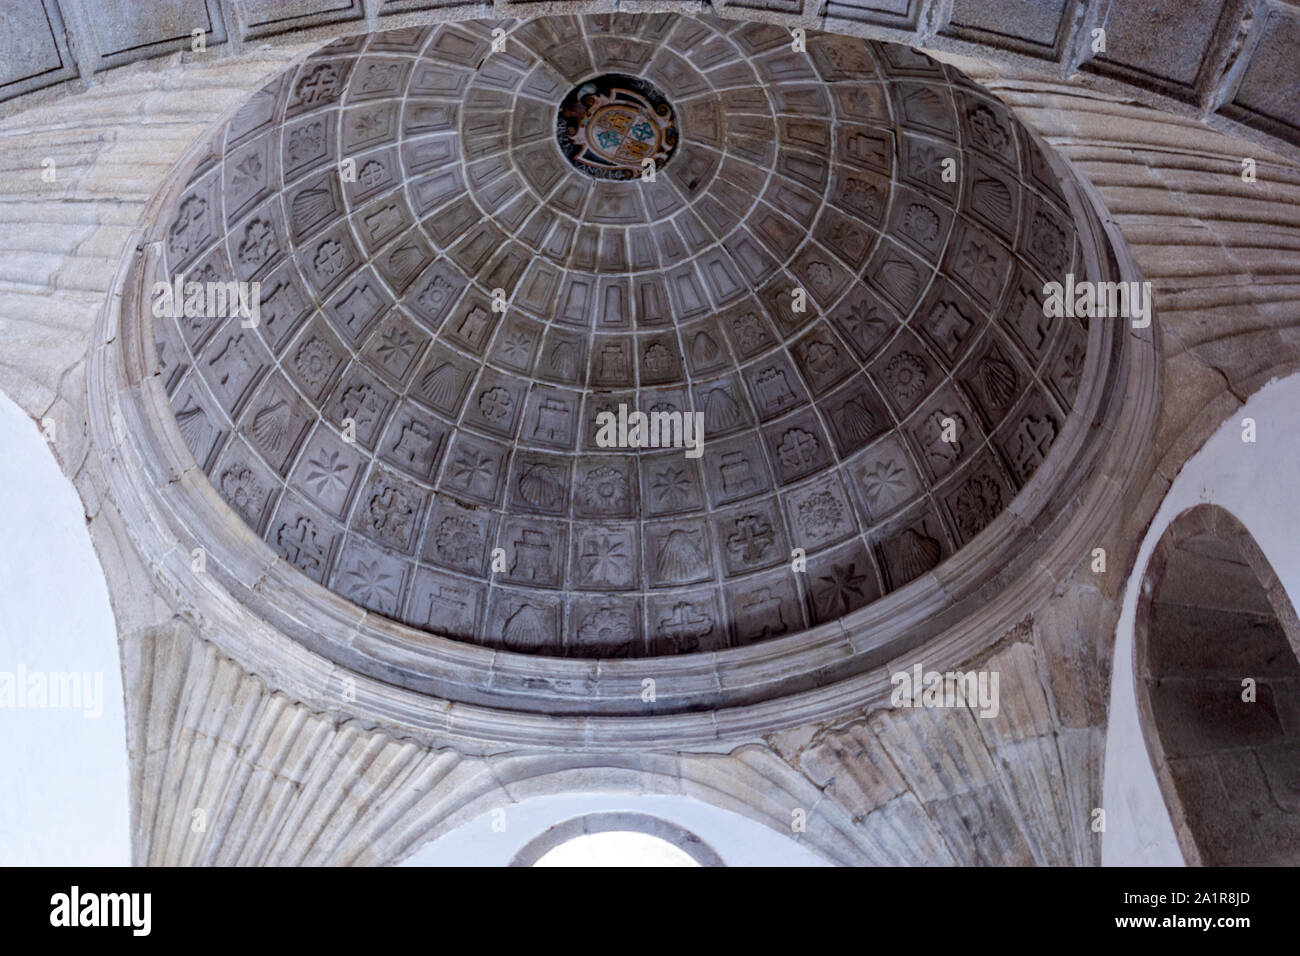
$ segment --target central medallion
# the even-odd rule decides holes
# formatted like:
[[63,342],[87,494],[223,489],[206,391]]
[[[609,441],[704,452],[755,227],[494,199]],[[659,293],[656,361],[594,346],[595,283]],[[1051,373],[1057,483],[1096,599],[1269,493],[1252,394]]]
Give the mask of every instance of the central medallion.
[[673,154],[679,140],[673,109],[663,95],[651,84],[641,79],[619,74],[604,74],[580,84],[571,91],[560,105],[556,126],[557,140],[566,157],[574,167],[597,179],[624,181],[640,177],[651,161],[656,169],[663,167]]

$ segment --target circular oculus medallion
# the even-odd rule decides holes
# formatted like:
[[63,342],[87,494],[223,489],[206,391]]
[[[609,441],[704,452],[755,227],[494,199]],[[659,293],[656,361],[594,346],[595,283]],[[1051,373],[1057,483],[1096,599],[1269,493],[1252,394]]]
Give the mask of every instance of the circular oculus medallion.
[[594,178],[609,180],[628,180],[641,176],[648,160],[653,161],[656,168],[662,168],[676,150],[678,135],[674,112],[667,100],[652,84],[638,78],[617,74],[603,74],[572,89],[560,105],[556,129],[557,139],[564,154],[573,166]]

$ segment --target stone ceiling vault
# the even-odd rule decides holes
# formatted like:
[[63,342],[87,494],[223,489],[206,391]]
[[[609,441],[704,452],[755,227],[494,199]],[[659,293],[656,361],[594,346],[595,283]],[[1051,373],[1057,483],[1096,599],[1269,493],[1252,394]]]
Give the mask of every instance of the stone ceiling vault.
[[[787,330],[760,297],[761,286],[746,293],[762,311],[760,318],[777,341],[768,348],[790,362],[791,379],[807,397],[806,405],[767,420],[752,412],[752,396],[742,371],[764,355],[737,355],[724,327],[719,350],[735,366],[696,376],[678,326],[691,324],[670,312],[662,326],[640,327],[634,305],[628,314],[629,327],[601,332],[584,326],[580,334],[589,343],[599,334],[633,343],[661,335],[676,337],[682,378],[675,388],[694,403],[693,385],[734,374],[742,383],[735,399],[753,418],[734,434],[763,439],[770,423],[805,414],[821,428],[834,461],[826,470],[842,488],[852,512],[853,540],[827,542],[828,555],[861,547],[881,588],[875,599],[833,617],[818,619],[804,581],[792,582],[799,626],[752,642],[681,648],[650,644],[644,629],[648,602],[670,591],[701,596],[718,610],[720,633],[731,642],[737,622],[727,601],[745,574],[731,576],[716,562],[712,581],[670,583],[661,587],[644,577],[639,588],[588,591],[566,579],[566,589],[499,578],[480,590],[555,599],[564,592],[562,618],[551,646],[509,648],[488,623],[480,634],[438,633],[353,600],[322,573],[323,585],[288,561],[286,551],[268,538],[269,519],[292,494],[293,467],[267,461],[254,449],[253,431],[268,434],[277,416],[264,416],[261,429],[252,429],[251,405],[271,382],[287,384],[308,414],[301,443],[309,434],[339,431],[342,416],[328,402],[333,390],[310,404],[285,366],[304,328],[328,329],[348,356],[333,389],[349,367],[366,374],[447,431],[449,448],[463,438],[504,443],[507,439],[464,418],[464,405],[453,417],[415,398],[415,375],[398,384],[373,364],[366,346],[387,315],[407,315],[428,357],[440,348],[481,370],[500,368],[488,342],[483,359],[448,334],[447,315],[434,327],[395,290],[378,322],[353,343],[333,313],[341,285],[322,291],[303,269],[312,269],[319,247],[307,254],[307,242],[334,236],[365,265],[347,274],[373,276],[387,290],[375,253],[395,251],[401,240],[364,241],[353,223],[391,191],[379,191],[356,202],[355,191],[367,184],[341,181],[333,159],[300,172],[285,185],[286,137],[293,125],[327,116],[341,123],[358,112],[348,99],[351,69],[371,55],[369,35],[304,53],[286,74],[261,73],[259,85],[270,81],[277,97],[263,116],[264,96],[230,109],[184,153],[149,202],[129,245],[138,255],[122,260],[86,367],[92,446],[114,450],[106,462],[104,493],[123,520],[122,542],[146,560],[174,612],[207,634],[223,652],[295,699],[430,740],[489,750],[505,744],[617,752],[674,742],[675,746],[714,745],[874,706],[889,696],[889,664],[923,647],[928,661],[942,668],[987,652],[999,636],[1021,626],[1054,581],[1067,574],[1107,520],[1120,487],[1114,480],[1143,455],[1155,405],[1153,352],[1144,346],[1153,332],[1093,321],[1088,327],[1084,366],[1072,403],[1052,379],[1064,339],[1054,339],[1051,353],[1037,355],[1003,307],[982,306],[979,293],[957,275],[955,235],[976,228],[1008,253],[1007,272],[1039,266],[1030,252],[1026,217],[1035,201],[1055,206],[1075,234],[1068,267],[1103,279],[1138,275],[1122,243],[1107,224],[1088,185],[958,71],[877,43],[809,34],[812,51],[802,65],[816,76],[793,87],[834,91],[836,81],[821,76],[834,66],[819,45],[859,44],[872,79],[862,83],[883,95],[883,114],[875,130],[893,143],[889,177],[832,149],[826,155],[780,140],[782,119],[806,118],[774,107],[773,165],[794,152],[823,163],[827,195],[818,216],[839,219],[865,230],[874,248],[897,250],[899,258],[919,262],[933,288],[950,290],[956,303],[975,308],[970,351],[947,354],[924,327],[921,310],[934,304],[917,292],[917,309],[891,302],[872,268],[875,251],[859,267],[838,253],[816,217],[801,237],[850,274],[850,287],[896,313],[894,336],[913,335],[922,356],[934,359],[949,391],[967,405],[982,460],[1002,469],[1014,495],[980,532],[958,547],[951,514],[936,494],[946,493],[945,478],[926,472],[902,415],[879,388],[875,359],[859,355],[843,329],[837,301],[810,295],[805,324]],[[239,346],[235,326],[200,331],[196,346],[174,322],[170,344],[166,325],[152,314],[154,283],[181,264],[188,278],[200,276],[205,262],[225,262],[236,277],[296,272],[305,307],[289,312],[298,321],[284,339],[266,343],[275,301]],[[857,380],[879,397],[888,429],[853,449],[849,457],[894,440],[926,479],[923,498],[869,525],[869,503],[849,484],[834,427],[825,422],[826,398]],[[1016,232],[1000,240],[996,223],[976,211],[960,174],[953,194],[908,179],[911,164],[899,145],[909,140],[948,143],[970,166],[1003,174],[1027,194],[1014,199]],[[524,497],[505,487],[494,505],[443,490],[436,470],[427,479],[404,472],[375,445],[355,443],[366,469],[389,474],[427,496],[429,507],[441,496],[459,511],[487,515],[499,527],[507,521],[544,519],[567,529],[591,518],[573,513],[572,497],[563,517],[518,507]],[[900,531],[913,508],[930,510],[952,550],[940,548],[939,564],[896,587],[881,556],[882,535]],[[980,343],[1005,343],[1015,368],[1028,374],[1003,425],[983,419],[961,372],[984,355]],[[639,612],[640,644],[586,656],[576,638],[573,611],[581,601],[604,600]],[[424,232],[437,208],[421,208],[410,198],[411,185],[443,173],[465,177],[465,197],[479,205],[471,168],[457,158],[445,170],[419,169],[390,192],[411,214],[401,227],[438,259],[457,267],[458,245],[440,246]],[[1018,482],[1000,436],[1040,414],[1039,397],[1063,419],[1044,463]],[[669,226],[682,239],[676,219],[694,215],[708,232],[704,213],[697,213],[672,172],[690,158],[689,114],[679,114],[677,100],[690,109],[692,96],[673,93],[671,76],[649,79],[655,89],[670,99],[683,136],[656,181],[683,200]],[[812,369],[793,347],[810,329],[824,329],[839,340],[856,373],[819,388],[805,375]],[[571,386],[540,374],[541,352],[533,353],[528,374],[503,376],[510,383],[597,396],[666,390],[641,379],[642,368],[629,362],[632,385],[623,389],[591,382],[591,355]],[[789,32],[753,24],[707,20],[689,30],[712,30],[735,47],[743,35],[756,51],[748,57],[758,70],[782,59]],[[909,243],[893,216],[903,197],[916,197],[938,211],[948,244],[928,255]],[[888,195],[875,225],[835,202],[837,168],[867,183],[873,175]],[[335,219],[294,234],[292,199],[333,171]],[[1017,151],[1000,158],[978,145],[959,106],[987,106],[996,121],[1006,120]],[[412,551],[408,556],[370,540],[354,521],[355,509],[337,520],[344,537],[444,580],[474,580]],[[307,109],[292,104],[304,72],[331,61],[344,62],[332,100]],[[769,499],[788,523],[791,493],[823,479],[817,473],[782,482],[772,473],[772,450],[758,445],[759,458],[772,487],[747,502]],[[218,432],[205,455],[186,404],[178,404],[178,383],[193,382],[212,402],[202,409]],[[380,58],[448,66],[427,55],[444,27],[403,30],[396,35],[421,48],[378,52]],[[236,368],[228,378],[203,367],[224,351],[268,357],[266,366],[242,386]],[[712,561],[720,561],[711,505],[700,516],[639,514],[622,520],[640,533],[647,524],[695,520],[702,522]],[[494,337],[512,320],[540,325],[542,333],[567,329],[555,315],[534,315],[508,295],[506,315],[488,315]],[[598,188],[631,187],[640,198],[651,183],[599,182],[566,165],[556,141],[541,136],[520,146],[549,146],[566,174],[587,182],[589,198]],[[261,147],[262,172],[270,178],[230,211],[230,189],[248,188],[237,166]],[[625,238],[638,228],[653,236],[660,278],[668,277],[650,213],[643,201],[637,208],[647,221],[632,224],[585,223]],[[755,242],[780,267],[780,274],[811,289],[812,278],[799,279],[794,249],[779,257],[736,211],[738,230],[755,233]],[[929,127],[908,112],[904,90],[933,90],[942,106]],[[563,262],[564,272],[627,282],[657,274],[629,263],[621,269],[575,268],[573,259]],[[511,431],[514,453],[575,461],[591,452],[576,437],[572,451],[534,447]],[[741,161],[714,147],[719,170],[693,200],[705,207]],[[634,32],[675,18],[593,16],[593,36],[613,26]],[[248,476],[267,478],[277,502],[268,512],[248,508],[255,497],[239,491]],[[423,141],[463,139],[461,105],[449,95],[416,98],[456,106],[455,129],[420,134]],[[225,489],[215,468],[237,448],[248,453],[247,475],[236,469]],[[495,178],[522,182],[520,197],[538,201],[527,175],[536,169],[503,171]],[[497,251],[522,245],[528,220],[514,232],[491,221],[477,221],[508,234]],[[491,27],[460,23],[446,26],[488,44]],[[715,314],[713,292],[693,256],[686,262]],[[354,152],[405,158],[407,146],[364,146]],[[238,258],[247,238],[247,250],[270,249],[267,268]],[[561,76],[553,106],[588,75]],[[787,173],[768,171],[771,182],[810,192]],[[191,250],[175,237],[201,219]],[[270,230],[241,235],[265,211]],[[763,77],[762,92],[770,105],[780,84]],[[657,696],[643,697],[648,671],[657,681]],[[799,224],[766,199],[767,186],[754,207],[765,206]],[[502,29],[531,31],[546,28],[504,21]],[[562,265],[534,251],[529,265]],[[645,506],[641,473],[635,486],[637,509]],[[491,613],[494,594],[483,595],[478,613]],[[465,271],[466,289],[488,289]],[[337,125],[333,150],[351,133]],[[380,96],[406,109],[411,97]],[[639,542],[642,575],[647,573],[644,538]],[[665,295],[669,310],[677,308],[677,293]],[[838,128],[830,111],[817,119]],[[740,269],[724,242],[713,241]],[[487,151],[512,156],[508,145]]]
[[[261,326],[200,315],[158,317],[158,364],[185,442],[222,497],[261,538],[302,573],[368,610],[425,631],[510,651],[590,658],[655,656],[738,647],[835,621],[933,570],[992,523],[1033,475],[1065,425],[1085,370],[1087,324],[1042,315],[1044,282],[1089,274],[1069,203],[1035,140],[1010,112],[955,71],[902,47],[813,32],[797,54],[783,28],[665,15],[535,19],[505,26],[503,49],[492,50],[493,23],[472,21],[337,40],[267,85],[213,134],[167,221],[157,281],[261,281]],[[674,149],[662,149],[654,181],[568,162],[560,147],[585,134],[571,104],[608,73],[660,100]],[[597,448],[595,415],[620,407],[703,414],[705,453]],[[807,573],[790,572],[791,548],[807,552]]]
[[[1138,367],[1159,343],[1168,399],[1156,405],[1150,376],[1109,424],[1134,436],[1101,467],[1109,493],[1086,488],[1090,524],[1072,536],[1044,524],[1043,537],[1060,539],[1033,568],[1000,578],[1002,600],[948,618],[962,621],[923,645],[926,663],[995,665],[978,646],[1007,632],[987,623],[994,605],[1032,614],[1032,643],[1013,646],[1032,660],[1017,670],[1049,697],[1025,733],[1006,733],[1007,715],[968,734],[916,729],[914,715],[883,716],[871,675],[835,682],[834,662],[869,645],[859,617],[808,630],[799,640],[830,651],[819,658],[820,685],[763,705],[762,649],[787,671],[798,656],[781,641],[652,663],[671,701],[685,662],[708,656],[715,712],[666,718],[539,717],[460,703],[456,679],[439,688],[416,670],[459,660],[473,680],[498,690],[543,685],[552,705],[569,687],[593,699],[638,698],[639,681],[609,683],[635,661],[595,662],[529,657],[526,677],[510,670],[517,655],[497,655],[487,665],[469,644],[458,658],[437,638],[423,645],[340,599],[331,604],[279,570],[286,563],[230,516],[178,435],[166,394],[154,387],[153,327],[135,321],[143,297],[125,249],[147,264],[164,235],[134,228],[172,210],[189,173],[172,189],[167,168],[196,166],[186,148],[223,110],[307,48],[300,33],[239,49],[237,28],[229,56],[175,58],[150,70],[109,70],[86,92],[41,104],[23,100],[4,122],[8,282],[0,290],[8,353],[0,381],[34,418],[54,424],[49,441],[82,495],[121,631],[136,782],[159,797],[138,801],[138,833],[156,833],[152,853],[142,842],[138,859],[197,859],[282,860],[267,850],[285,815],[346,839],[296,843],[345,847],[347,858],[381,862],[397,858],[430,832],[429,816],[411,812],[401,789],[414,780],[430,806],[465,788],[423,773],[386,775],[394,800],[383,802],[367,754],[409,755],[445,764],[447,740],[463,753],[523,746],[533,751],[520,762],[549,764],[538,751],[560,746],[594,751],[566,787],[590,784],[589,766],[619,762],[642,787],[652,751],[684,753],[756,741],[774,725],[803,729],[765,738],[800,775],[802,791],[763,803],[773,827],[786,827],[790,806],[818,804],[807,838],[843,850],[857,838],[883,841],[898,853],[861,856],[872,861],[910,860],[941,831],[948,845],[997,860],[1002,824],[1027,807],[1045,833],[1075,837],[1074,862],[1095,862],[1096,835],[1067,829],[1100,799],[1099,743],[1105,732],[1111,626],[1130,567],[1124,557],[1188,454],[1261,383],[1297,367],[1292,255],[1299,178],[1293,165],[1265,154],[1257,186],[1241,184],[1239,160],[1257,147],[1141,104],[1152,99],[1131,86],[1121,102],[1072,81],[1043,82],[1017,65],[976,75],[1081,169],[1160,297],[1159,336],[1142,340],[1128,364]],[[987,755],[1004,796],[1020,794],[1010,815],[998,801],[971,812],[967,773],[909,781],[895,793],[877,791],[873,738],[897,749],[897,765],[920,777],[948,763],[947,748]],[[1262,3],[1239,62],[1247,96],[1286,85],[1261,81],[1254,64],[1296,21],[1291,7]],[[216,825],[207,846],[193,836],[177,795],[225,799],[247,846]],[[741,811],[773,793],[771,770],[746,778],[730,767],[710,778]],[[32,142],[58,160],[60,179],[32,200]],[[339,737],[329,752],[277,730],[274,716]],[[325,608],[346,640],[326,649],[286,609],[318,628]],[[176,656],[148,652],[178,616],[188,622]],[[918,41],[950,49],[947,5]],[[1079,557],[1100,543],[1112,555],[1111,573],[1093,575]],[[503,806],[519,796],[519,785],[498,767],[487,770]],[[378,641],[402,654],[383,668],[355,652]],[[252,721],[247,684],[263,681],[276,692]],[[1209,109],[1231,105],[1207,56]],[[1063,781],[1025,757],[1058,749]],[[177,694],[175,684],[208,681],[226,675],[215,692]],[[357,746],[357,727],[384,727],[383,745]],[[345,773],[355,782],[342,804],[326,783]],[[208,575],[193,574],[190,550],[209,547]],[[1166,31],[1159,23],[1140,38],[1158,56]],[[1043,790],[1066,805],[1055,819],[1037,803]],[[674,769],[670,785],[689,790],[694,775]],[[339,678],[355,679],[356,697],[343,704]],[[49,239],[32,238],[33,204]],[[258,744],[263,733],[301,764]],[[967,52],[998,61],[998,51],[982,45]],[[30,285],[31,274],[50,275],[49,289]],[[982,629],[981,639],[962,640],[963,627]],[[842,816],[829,837],[823,814]],[[832,3],[831,17],[859,7]],[[748,680],[750,695],[730,693]]]

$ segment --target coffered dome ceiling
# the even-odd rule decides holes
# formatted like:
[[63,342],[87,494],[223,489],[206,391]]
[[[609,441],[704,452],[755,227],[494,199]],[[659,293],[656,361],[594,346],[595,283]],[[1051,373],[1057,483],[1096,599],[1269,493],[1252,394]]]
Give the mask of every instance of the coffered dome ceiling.
[[[930,571],[979,534],[1026,484],[1060,433],[1082,377],[1088,332],[1078,321],[1043,317],[1043,283],[1087,272],[1068,206],[1037,145],[1005,108],[950,69],[904,48],[812,32],[800,54],[783,28],[665,15],[613,15],[496,23],[470,21],[334,42],[261,90],[222,129],[168,218],[158,281],[261,280],[261,321],[162,315],[156,324],[159,363],[181,434],[216,490],[255,532],[305,575],[367,609],[422,630],[513,651],[575,657],[628,657],[718,650],[790,634],[844,616]],[[704,412],[705,454],[596,447],[595,413],[619,407]],[[807,573],[791,573],[791,549],[807,551]],[[491,51],[495,26],[507,32],[503,51]],[[502,548],[505,569],[491,572],[492,549]]]

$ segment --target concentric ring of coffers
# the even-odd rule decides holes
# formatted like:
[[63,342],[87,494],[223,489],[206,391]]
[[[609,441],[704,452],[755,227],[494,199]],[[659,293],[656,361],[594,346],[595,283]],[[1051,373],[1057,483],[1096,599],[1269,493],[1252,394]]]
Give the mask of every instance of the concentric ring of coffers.
[[[164,308],[156,324],[159,365],[181,433],[209,480],[238,516],[297,570],[352,602],[418,629],[511,651],[573,657],[634,657],[719,650],[793,634],[846,615],[938,567],[1000,515],[1050,452],[1079,389],[1088,338],[1084,321],[1043,315],[1043,285],[1085,268],[1067,202],[1034,141],[1003,106],[950,69],[907,49],[811,32],[801,53],[783,28],[675,15],[616,15],[412,28],[336,41],[265,86],[223,127],[171,214],[157,281],[176,289],[260,283],[259,319]],[[555,137],[557,109],[574,87],[606,74],[641,78],[671,103],[678,143],[654,178],[598,181],[571,166]],[[598,445],[597,414],[625,409],[704,416],[703,452]]]

